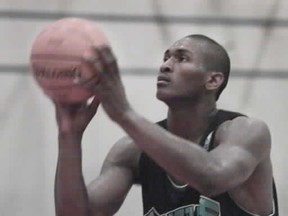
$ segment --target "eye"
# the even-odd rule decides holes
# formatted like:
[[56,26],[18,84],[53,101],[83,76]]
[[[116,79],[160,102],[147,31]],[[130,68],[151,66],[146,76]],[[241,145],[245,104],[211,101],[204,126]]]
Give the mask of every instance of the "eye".
[[169,58],[169,56],[168,55],[164,55],[163,61],[166,62]]
[[189,57],[185,55],[180,55],[179,54],[178,59],[180,62],[185,62],[189,61]]

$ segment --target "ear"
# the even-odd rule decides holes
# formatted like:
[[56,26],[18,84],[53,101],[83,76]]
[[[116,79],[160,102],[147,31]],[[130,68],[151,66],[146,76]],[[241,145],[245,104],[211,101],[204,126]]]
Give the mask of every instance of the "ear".
[[211,71],[213,72],[209,72],[207,73],[206,82],[206,86],[205,84],[206,89],[211,91],[212,90],[217,90],[221,85],[224,81],[224,74],[221,72],[217,72]]

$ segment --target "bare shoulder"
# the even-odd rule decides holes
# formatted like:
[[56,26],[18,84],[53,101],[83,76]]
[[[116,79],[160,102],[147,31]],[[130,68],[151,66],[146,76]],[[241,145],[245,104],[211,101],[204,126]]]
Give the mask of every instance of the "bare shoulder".
[[103,168],[105,168],[105,166],[112,166],[110,165],[116,166],[120,166],[128,168],[132,168],[133,170],[138,168],[138,163],[140,158],[141,152],[141,150],[135,145],[133,140],[129,137],[123,137],[114,144],[110,150],[104,162]]
[[215,142],[218,144],[241,145],[244,147],[248,147],[250,148],[254,147],[256,148],[260,147],[265,150],[265,149],[270,150],[271,140],[270,130],[265,122],[259,119],[248,117],[241,116],[232,120],[226,121],[220,125],[216,133],[215,138]]
[[241,129],[248,130],[252,130],[255,132],[263,133],[269,132],[269,129],[267,125],[264,121],[261,120],[256,118],[243,116],[239,116],[232,120],[226,121],[220,125],[219,130],[217,131],[221,131],[224,132],[228,130],[232,130],[237,129],[235,130]]

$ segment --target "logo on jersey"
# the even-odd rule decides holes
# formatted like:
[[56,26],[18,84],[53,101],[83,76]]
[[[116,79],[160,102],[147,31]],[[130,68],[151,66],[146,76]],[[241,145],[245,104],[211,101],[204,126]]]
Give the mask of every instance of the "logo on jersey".
[[184,206],[168,212],[163,214],[159,214],[155,209],[154,207],[146,214],[143,216],[194,216],[195,209],[196,205],[187,205],[189,206]]
[[176,209],[160,215],[154,207],[149,210],[144,216],[221,216],[220,205],[220,203],[216,201],[201,195],[200,197],[199,204],[193,204],[185,206],[180,207]]

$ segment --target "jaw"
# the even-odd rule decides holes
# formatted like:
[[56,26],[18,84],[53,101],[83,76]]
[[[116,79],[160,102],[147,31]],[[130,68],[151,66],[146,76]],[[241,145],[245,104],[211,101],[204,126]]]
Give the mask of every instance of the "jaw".
[[163,102],[172,110],[179,110],[185,109],[189,110],[194,109],[200,106],[201,107],[202,105],[207,106],[214,104],[213,107],[214,107],[216,102],[215,99],[215,95],[210,92],[208,92],[203,89],[199,89],[199,91],[182,92],[184,91],[178,92],[174,90],[176,89],[162,88],[158,88],[156,94],[157,99]]
[[157,96],[157,99],[165,103],[169,108],[170,109],[176,109],[180,108],[181,109],[186,108],[190,109],[193,107],[197,106],[200,100],[200,97],[198,96],[184,96],[169,94],[165,94],[162,92],[157,91],[156,98]]

